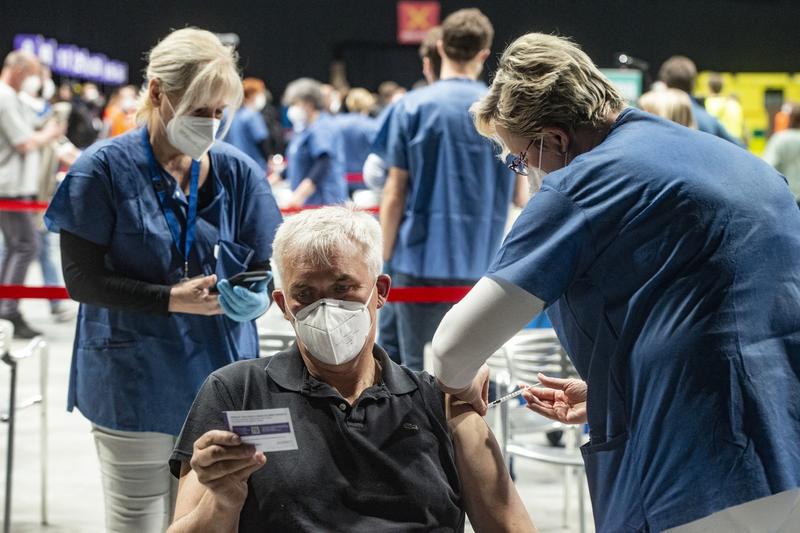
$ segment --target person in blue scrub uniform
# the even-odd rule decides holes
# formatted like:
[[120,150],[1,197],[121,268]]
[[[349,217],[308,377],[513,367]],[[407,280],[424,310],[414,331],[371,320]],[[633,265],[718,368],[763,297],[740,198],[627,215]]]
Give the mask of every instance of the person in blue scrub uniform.
[[287,146],[285,178],[293,191],[293,195],[287,207],[301,207],[305,205],[323,205],[340,204],[348,199],[347,185],[344,170],[344,156],[341,132],[330,114],[323,110],[323,100],[319,82],[308,78],[301,78],[289,84],[284,93],[283,102],[287,108],[287,115],[292,125],[294,133]]
[[[387,175],[387,170],[385,162],[388,138],[393,111],[397,104],[391,104],[382,110],[376,120],[376,132],[367,157],[363,165],[362,174],[365,185],[377,192],[382,193]],[[398,364],[402,362],[400,357],[396,311],[398,304],[387,302],[379,313],[379,329],[378,338],[390,358]],[[441,57],[436,46],[442,35],[440,26],[436,26],[427,31],[419,49],[419,53],[422,64],[422,73],[427,83],[431,84],[438,80],[441,67]],[[393,275],[390,262],[384,262],[384,273]]]
[[231,362],[258,357],[258,339],[254,319],[268,308],[267,279],[249,287],[233,287],[226,279],[245,270],[269,270],[272,240],[281,217],[261,169],[234,147],[215,141],[222,113],[239,105],[243,94],[233,52],[208,31],[190,28],[173,32],[150,51],[147,84],[138,118],[143,127],[88,148],[74,164],[57,191],[44,217],[49,230],[60,233],[65,282],[71,297],[81,302],[70,375],[68,410],[76,407],[91,421],[102,471],[106,506],[106,528],[110,531],[161,532],[168,526],[175,492],[166,461],[198,388],[211,372]]
[[582,448],[597,531],[795,531],[800,519],[800,267],[800,215],[785,179],[766,164],[734,144],[625,106],[623,97],[578,47],[567,40],[543,34],[527,34],[510,45],[502,57],[491,89],[475,108],[475,124],[482,133],[498,139],[509,153],[509,165],[518,173],[527,174],[536,193],[514,225],[486,275],[443,320],[433,342],[435,373],[446,390],[486,412],[480,389],[486,376],[485,360],[544,306],[564,347],[583,380],[558,380],[539,374],[543,386],[524,393],[531,410],[563,422],[588,423],[590,441]]
[[[385,162],[388,138],[392,118],[396,103],[384,107],[376,118],[376,125],[372,143],[362,169],[362,177],[365,185],[375,192],[382,193],[388,173]],[[397,363],[401,363],[396,315],[396,308],[398,304],[388,302],[379,312],[379,340],[390,358]],[[427,84],[431,84],[438,80],[441,66],[441,58],[438,53],[437,44],[441,37],[441,26],[436,26],[427,31],[419,50],[420,58],[422,62],[422,72]],[[393,275],[390,263],[384,262],[384,273]]]
[[226,142],[231,143],[253,159],[266,175],[267,169],[267,159],[270,155],[270,134],[264,117],[262,113],[267,103],[267,97],[266,86],[262,80],[255,78],[246,78],[242,81],[244,96],[242,107],[237,110],[226,137]]
[[696,85],[697,69],[693,61],[686,56],[671,56],[660,68],[658,74],[660,79],[670,88],[682,91],[689,96],[693,116],[696,126],[699,130],[721,138],[738,145],[744,147],[743,141],[730,133],[720,121],[706,110],[704,105],[692,95]]
[[[442,24],[442,38],[438,43],[442,63],[440,80],[427,87],[409,93],[398,102],[393,110],[387,144],[386,163],[390,170],[383,192],[380,213],[385,245],[385,260],[391,263],[396,286],[454,286],[472,285],[484,274],[500,244],[514,193],[515,177],[496,156],[493,144],[478,135],[471,123],[469,107],[486,93],[486,86],[478,80],[493,37],[493,28],[488,19],[477,9],[464,9],[451,14]],[[438,323],[452,305],[445,303],[421,304],[405,303],[396,307],[400,355],[403,364],[415,370],[423,369],[423,348],[432,338]]]
[[349,193],[367,188],[361,177],[362,169],[373,141],[377,133],[378,123],[376,118],[370,116],[370,112],[375,108],[375,98],[370,92],[363,88],[354,88],[349,91],[345,100],[348,111],[334,116],[335,122],[341,134],[344,153],[345,171],[348,183],[348,189]]

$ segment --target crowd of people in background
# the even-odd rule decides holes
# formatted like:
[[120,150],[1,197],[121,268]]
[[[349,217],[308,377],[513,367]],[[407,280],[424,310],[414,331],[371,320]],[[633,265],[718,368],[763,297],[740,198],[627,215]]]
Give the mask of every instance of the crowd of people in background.
[[[441,27],[430,30],[419,49],[422,78],[409,90],[390,80],[379,84],[374,93],[363,87],[334,86],[309,78],[299,78],[288,85],[280,102],[275,102],[266,82],[256,77],[243,78],[244,102],[234,115],[226,118],[231,124],[225,140],[243,151],[265,171],[280,206],[286,208],[340,203],[350,198],[363,207],[378,206],[389,169],[384,162],[393,116],[398,101],[410,102],[429,84],[447,85],[439,80],[443,60],[435,45],[441,38]],[[27,128],[43,140],[31,154],[14,149],[16,131],[21,127],[9,123],[3,130],[1,150],[18,153],[4,164],[5,172],[20,176],[16,166],[24,160],[26,178],[10,187],[17,178],[7,178],[2,186],[2,197],[48,201],[71,162],[85,149],[99,140],[115,137],[135,128],[140,89],[130,84],[103,91],[96,83],[64,79],[57,85],[49,69],[24,52],[14,52],[6,59],[5,106],[18,106]],[[695,97],[697,70],[690,58],[675,55],[660,67],[658,79],[636,104],[649,112],[745,146],[749,139],[741,105],[734,94],[724,92],[723,77],[713,72],[708,79],[708,95],[703,99]],[[46,285],[61,285],[56,245],[33,214],[3,213],[5,249],[1,282],[22,285],[30,263],[39,262]],[[774,119],[774,135],[770,138],[763,157],[785,175],[793,192],[800,198],[800,104],[787,102]],[[19,337],[30,337],[38,333],[20,315],[13,300],[0,304],[0,316],[13,321]],[[74,308],[57,299],[51,303],[54,318],[65,321],[74,316]],[[524,182],[514,192],[514,204],[525,205]],[[407,272],[419,277],[423,272]]]
[[[388,171],[382,161],[396,103],[406,99],[407,89],[392,81],[381,82],[374,93],[363,87],[332,86],[309,78],[300,78],[287,87],[279,106],[264,81],[251,76],[243,79],[244,102],[230,119],[232,124],[225,140],[251,157],[268,176],[280,207],[335,204],[351,199],[366,207],[378,205]],[[107,95],[94,83],[68,79],[56,84],[49,69],[23,52],[13,52],[5,62],[9,80],[6,105],[18,105],[30,131],[49,139],[37,147],[35,154],[17,154],[25,160],[26,175],[19,187],[3,185],[3,197],[49,200],[67,168],[80,152],[99,140],[117,136],[135,128],[140,90],[131,84],[115,88]],[[674,56],[664,63],[652,88],[638,99],[638,106],[649,112],[745,146],[749,136],[737,95],[724,92],[722,76],[713,72],[708,79],[708,96],[702,100],[694,96],[698,71],[691,60],[683,56]],[[35,215],[3,212],[5,250],[1,282],[9,284],[23,284],[30,263],[40,262],[45,285],[60,285],[62,281],[57,262],[58,248]],[[775,118],[773,132],[762,157],[785,175],[794,194],[800,196],[800,104],[787,102]],[[414,94],[439,80],[442,59],[435,45],[442,31],[436,26],[419,48],[422,78],[410,88]],[[19,337],[31,337],[38,333],[20,315],[13,300],[0,304],[0,316],[13,321]],[[67,321],[75,311],[64,301],[50,302],[54,318]],[[8,124],[0,150],[13,151],[15,126]],[[16,81],[21,64],[30,64],[23,79]],[[524,187],[515,193],[516,204],[524,204]],[[5,171],[17,174],[15,163],[5,163]]]

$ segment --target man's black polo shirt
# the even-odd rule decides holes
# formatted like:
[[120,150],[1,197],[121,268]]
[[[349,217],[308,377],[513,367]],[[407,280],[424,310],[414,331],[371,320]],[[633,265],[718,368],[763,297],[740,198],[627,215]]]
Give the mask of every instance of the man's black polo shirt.
[[351,408],[336,390],[310,376],[297,349],[295,345],[289,350],[264,359],[241,361],[217,370],[204,383],[190,411],[170,462],[172,473],[179,476],[181,462],[191,458],[194,441],[206,431],[227,428],[222,411],[285,408],[290,409],[299,450],[269,453],[266,464],[250,477],[248,496],[241,513],[239,532],[346,531],[463,531],[464,521],[453,448],[447,427],[441,393],[430,375],[411,371],[392,362],[377,345],[372,352],[382,367],[382,382],[364,391]]

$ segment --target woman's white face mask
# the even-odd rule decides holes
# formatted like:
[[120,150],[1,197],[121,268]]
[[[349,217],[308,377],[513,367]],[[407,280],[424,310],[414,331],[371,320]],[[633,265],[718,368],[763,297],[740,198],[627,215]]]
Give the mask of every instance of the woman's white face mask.
[[304,108],[296,104],[292,104],[287,110],[287,117],[292,124],[294,131],[301,131],[306,128],[308,121],[308,113]]
[[[543,170],[541,166],[542,165],[543,147],[544,136],[542,136],[540,140],[540,146],[538,163],[537,168],[529,168],[527,178],[529,185],[529,193],[532,195],[536,194],[540,189],[543,183],[544,178],[549,172]],[[567,166],[567,151],[564,154],[564,160],[563,167]]]
[[293,321],[297,337],[316,360],[329,365],[341,365],[353,360],[362,350],[371,331],[372,321],[368,306],[375,291],[374,285],[366,303],[325,298],[316,301],[300,310],[297,314],[293,315],[287,304],[287,310]]
[[262,93],[258,93],[260,94],[256,95],[253,101],[253,106],[257,111],[261,111],[265,108],[267,101],[266,94]]
[[168,140],[174,147],[194,160],[200,160],[211,147],[215,141],[221,122],[218,118],[198,117],[186,115],[177,115],[169,99],[164,96],[174,115],[166,125],[166,132]]
[[539,152],[538,165],[536,169],[529,168],[527,178],[529,185],[529,193],[532,195],[536,194],[541,188],[546,172],[542,170],[541,166],[543,151],[543,143],[544,137],[541,137],[540,142],[540,148]]

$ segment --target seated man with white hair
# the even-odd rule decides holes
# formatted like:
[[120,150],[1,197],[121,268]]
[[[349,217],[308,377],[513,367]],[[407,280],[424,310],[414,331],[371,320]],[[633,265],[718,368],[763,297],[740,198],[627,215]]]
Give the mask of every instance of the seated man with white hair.
[[[465,510],[476,531],[535,531],[505,468],[499,448],[483,419],[467,406],[446,400],[432,376],[394,364],[375,342],[377,310],[385,304],[392,280],[381,272],[382,243],[380,226],[374,218],[349,206],[306,211],[287,219],[275,234],[273,260],[280,284],[272,296],[296,331],[297,342],[289,349],[272,357],[234,363],[214,372],[203,385],[188,416],[169,465],[180,481],[172,532],[204,531],[463,531]],[[289,408],[299,449],[263,454],[228,431],[224,411]]]

